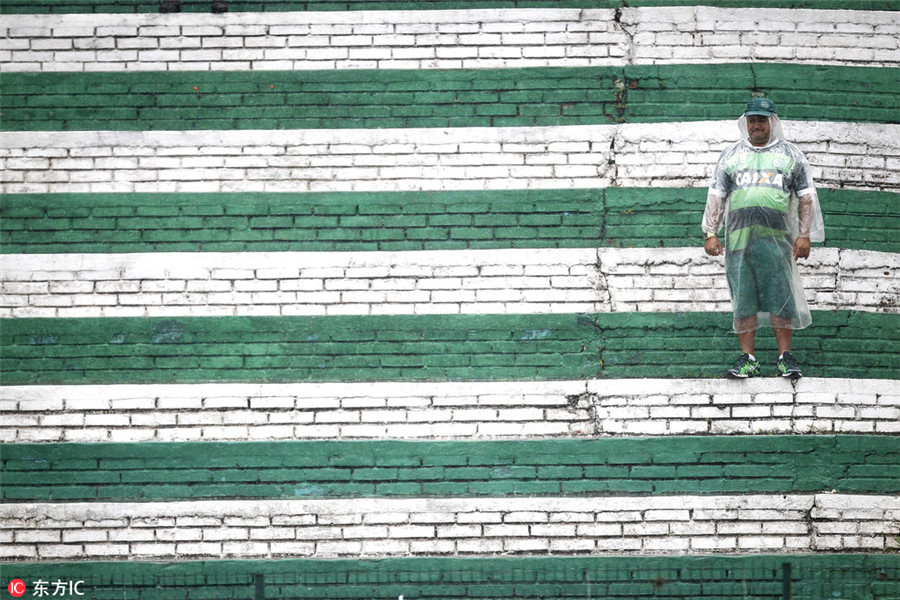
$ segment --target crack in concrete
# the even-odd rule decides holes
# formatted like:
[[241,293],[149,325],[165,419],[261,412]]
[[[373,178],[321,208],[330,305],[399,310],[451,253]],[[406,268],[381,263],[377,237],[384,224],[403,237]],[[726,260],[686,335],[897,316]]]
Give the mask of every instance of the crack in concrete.
[[607,161],[607,172],[610,182],[609,187],[619,187],[618,178],[618,168],[616,162],[616,149],[617,141],[621,133],[622,126],[620,123],[611,137],[609,151],[609,157]]
[[567,401],[571,411],[583,410],[587,412],[589,421],[591,426],[590,430],[585,432],[586,435],[595,436],[603,433],[600,418],[597,407],[597,395],[587,390],[589,384],[585,383],[585,390],[580,393],[567,396]]
[[623,9],[629,8],[627,1],[623,0],[621,6],[615,9],[613,22],[615,27],[626,37],[628,41],[625,48],[624,60],[626,65],[633,64],[634,56],[634,32],[629,29],[623,21]]
[[612,296],[606,276],[604,272],[601,256],[601,250],[599,247],[596,251],[596,259],[593,265],[595,275],[594,288],[599,292],[597,300],[610,306],[610,310],[615,310]]

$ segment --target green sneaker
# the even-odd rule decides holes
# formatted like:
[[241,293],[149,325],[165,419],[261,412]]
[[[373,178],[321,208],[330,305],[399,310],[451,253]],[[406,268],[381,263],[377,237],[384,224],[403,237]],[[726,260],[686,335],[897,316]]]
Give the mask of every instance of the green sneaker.
[[760,366],[758,361],[750,358],[749,353],[742,353],[738,358],[734,367],[726,371],[725,375],[727,378],[738,379],[753,377],[758,375],[760,371]]
[[799,366],[790,352],[784,352],[776,363],[776,367],[781,377],[796,379],[803,377]]

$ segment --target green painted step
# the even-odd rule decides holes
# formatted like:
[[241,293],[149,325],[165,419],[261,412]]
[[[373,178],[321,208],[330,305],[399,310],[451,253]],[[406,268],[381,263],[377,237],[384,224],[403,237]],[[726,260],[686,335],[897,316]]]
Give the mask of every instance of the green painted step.
[[[8,574],[24,580],[31,591],[34,581],[84,581],[80,589],[93,600],[169,600],[173,598],[268,599],[396,600],[401,596],[414,600],[445,600],[487,597],[535,600],[547,598],[581,600],[598,599],[668,598],[674,600],[770,600],[783,598],[783,583],[788,578],[793,600],[821,600],[825,598],[895,600],[900,599],[900,555],[843,554],[791,555],[673,557],[627,556],[613,557],[534,557],[470,558],[430,557],[371,560],[327,560],[191,561],[176,563],[132,562],[82,562],[7,565]],[[786,563],[791,569],[785,578]]]
[[[420,0],[416,1],[406,0],[226,0],[227,11],[233,12],[388,10],[434,10],[508,8],[612,8],[650,6],[694,6],[698,0]],[[160,13],[161,0],[5,0],[0,6],[0,14],[115,13]],[[720,7],[845,9],[866,10],[900,10],[897,0],[789,0],[716,0],[713,4]],[[180,9],[184,12],[211,12],[211,0],[181,0]]]
[[[392,251],[520,248],[679,247],[700,243],[699,224],[706,199],[705,188],[610,188],[606,189],[578,189],[349,193],[234,193],[22,194],[0,195],[0,254],[52,253],[233,252],[308,251]],[[900,253],[900,197],[899,193],[824,189],[819,192],[826,220],[826,246]]]
[[897,494],[900,490],[900,436],[737,436],[580,439],[551,439],[516,441],[346,441],[150,443],[66,443],[5,445],[3,453],[3,502],[162,501],[192,499],[531,496],[730,494],[766,493],[787,494],[832,491],[865,494]]
[[752,94],[766,93],[779,104],[779,114],[785,119],[900,123],[900,69],[792,64],[716,64],[712,65],[638,65],[623,67],[551,67],[500,69],[142,72],[75,72],[5,73],[0,97],[3,119],[0,128],[5,131],[68,130],[188,130],[546,126],[734,119]]
[[[729,313],[605,313],[597,314],[354,316],[300,317],[85,318],[5,319],[0,324],[0,344],[3,348],[2,381],[3,385],[225,382],[414,381],[433,380],[566,380],[588,378],[719,377],[737,352]],[[795,335],[794,350],[807,376],[858,378],[900,378],[898,315],[846,311],[814,312],[812,327]],[[764,375],[774,375],[774,340],[770,330],[762,330],[757,343]]]

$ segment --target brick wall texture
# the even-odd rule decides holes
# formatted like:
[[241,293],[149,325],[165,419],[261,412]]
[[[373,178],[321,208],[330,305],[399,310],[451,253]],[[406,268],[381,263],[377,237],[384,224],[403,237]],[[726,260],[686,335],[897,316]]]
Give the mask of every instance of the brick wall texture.
[[[900,244],[900,11],[888,0],[734,0],[715,7],[688,0],[512,1],[212,1],[8,0],[0,27],[0,213],[0,444],[0,561],[29,585],[50,578],[82,581],[90,597],[395,598],[773,598],[789,580],[797,597],[900,598],[900,368]],[[734,120],[756,95],[775,100],[788,137],[808,156],[825,215],[827,237],[800,266],[814,322],[793,344],[806,376],[797,382],[774,377],[775,342],[768,330],[758,335],[764,377],[739,383],[720,377],[736,350],[723,261],[702,254],[699,222],[714,161],[738,135]]]
[[96,442],[289,440],[424,439],[486,439],[613,437],[627,434],[645,436],[699,434],[818,433],[896,434],[900,425],[900,400],[893,380],[867,382],[865,394],[856,389],[857,379],[805,379],[793,389],[774,390],[759,380],[738,390],[721,381],[642,379],[639,390],[629,380],[495,382],[481,381],[448,384],[440,381],[398,383],[180,384],[156,385],[152,392],[140,385],[7,386],[3,395],[4,424],[0,432],[3,442]]

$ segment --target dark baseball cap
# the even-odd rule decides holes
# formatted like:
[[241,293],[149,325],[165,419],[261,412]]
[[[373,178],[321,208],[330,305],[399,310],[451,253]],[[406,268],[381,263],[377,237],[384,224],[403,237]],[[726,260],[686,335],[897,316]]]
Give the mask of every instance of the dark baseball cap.
[[775,104],[767,98],[753,98],[748,104],[743,114],[745,115],[755,115],[770,116],[776,112]]

